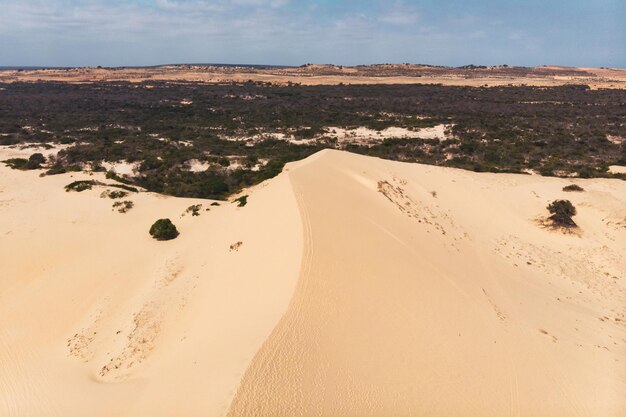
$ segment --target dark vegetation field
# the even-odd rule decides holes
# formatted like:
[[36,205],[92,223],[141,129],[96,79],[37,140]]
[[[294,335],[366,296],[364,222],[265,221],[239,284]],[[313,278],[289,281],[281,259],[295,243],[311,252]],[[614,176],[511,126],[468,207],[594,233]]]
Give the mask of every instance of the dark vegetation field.
[[[297,160],[328,147],[390,159],[457,167],[478,171],[511,172],[533,169],[544,175],[595,177],[611,176],[606,169],[610,164],[626,164],[626,92],[621,90],[589,90],[586,86],[476,88],[420,85],[328,86],[277,86],[254,84],[207,85],[151,82],[142,84],[106,83],[76,85],[56,83],[0,84],[0,144],[37,143],[73,144],[45,166],[50,174],[83,168],[88,165],[97,170],[103,161],[139,162],[139,175],[123,181],[154,191],[179,196],[221,198],[279,173],[286,162]],[[352,128],[362,126],[378,130],[393,126],[414,129],[442,124],[453,125],[448,138],[431,140],[390,138],[373,145],[341,144],[326,135],[325,127],[333,126]],[[222,138],[246,137],[268,132],[289,134],[309,142],[294,144],[283,140],[233,141]],[[186,165],[190,159],[208,163],[209,170],[191,173]],[[225,169],[234,159],[240,164],[240,169]]]

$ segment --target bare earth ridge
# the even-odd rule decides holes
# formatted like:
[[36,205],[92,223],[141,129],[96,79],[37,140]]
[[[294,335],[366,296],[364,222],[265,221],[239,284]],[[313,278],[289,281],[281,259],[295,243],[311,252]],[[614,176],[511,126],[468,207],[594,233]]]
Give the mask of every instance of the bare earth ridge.
[[[101,189],[68,194],[62,187],[73,180],[99,178],[82,172],[41,178],[33,171],[19,172],[0,165],[0,400],[1,416],[366,416],[401,415],[472,416],[626,416],[626,182],[608,179],[575,179],[587,191],[567,194],[561,189],[574,180],[525,175],[476,173],[449,168],[394,162],[329,149],[287,166],[282,174],[249,190],[247,206],[140,193],[131,197],[136,206],[124,215],[111,210],[111,200],[100,198]],[[568,197],[578,209],[576,233],[565,233],[542,226],[548,201]],[[182,233],[171,242],[154,242],[146,232],[153,221],[160,217],[170,217]],[[182,215],[190,204],[203,204],[200,216]]]
[[197,65],[172,65],[152,67],[128,68],[96,68],[92,67],[59,69],[5,70],[0,71],[0,83],[13,82],[31,82],[48,81],[78,83],[85,83],[106,81],[151,82],[241,83],[249,81],[276,84],[299,83],[304,85],[365,84],[438,84],[456,86],[534,86],[585,85],[593,89],[602,88],[626,89],[626,70],[613,68],[580,68],[556,66],[526,67],[492,66],[488,67],[470,66],[458,68],[409,64],[380,64],[350,67],[331,65],[307,65],[299,67],[260,67]]

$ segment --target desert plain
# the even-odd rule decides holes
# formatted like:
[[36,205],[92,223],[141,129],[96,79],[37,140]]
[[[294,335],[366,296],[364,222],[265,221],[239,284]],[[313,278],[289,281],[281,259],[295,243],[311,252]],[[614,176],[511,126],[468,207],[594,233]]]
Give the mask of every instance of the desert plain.
[[0,71],[0,83],[25,82],[55,82],[72,83],[117,82],[143,83],[150,82],[188,82],[206,84],[233,83],[263,83],[279,85],[293,84],[308,85],[330,85],[429,84],[449,86],[493,87],[520,86],[550,87],[568,85],[587,85],[593,89],[603,88],[626,89],[626,70],[619,68],[586,68],[559,66],[518,67],[505,65],[452,67],[412,64],[385,64],[350,66],[308,64],[297,67],[208,65],[168,65],[149,67],[96,67],[17,69]]

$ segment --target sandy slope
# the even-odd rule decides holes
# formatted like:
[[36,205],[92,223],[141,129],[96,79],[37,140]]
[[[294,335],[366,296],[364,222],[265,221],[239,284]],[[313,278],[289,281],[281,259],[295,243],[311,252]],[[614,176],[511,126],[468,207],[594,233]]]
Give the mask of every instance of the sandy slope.
[[[73,179],[67,175],[39,178],[35,172],[0,171],[0,416],[506,416],[626,416],[626,182],[615,180],[578,180],[584,193],[562,193],[567,180],[520,175],[486,174],[381,160],[335,151],[323,151],[303,161],[290,164],[282,175],[250,191],[249,205],[239,209],[229,202],[195,217],[179,215],[196,200],[167,198],[143,192],[132,198],[136,207],[126,214],[111,211],[111,200],[99,198],[100,190],[66,194],[62,187]],[[580,233],[566,235],[542,228],[538,223],[548,201],[569,197],[579,210]],[[154,242],[145,231],[159,217],[172,217],[182,234],[172,242]],[[229,251],[230,244],[244,242],[237,251]]]
[[543,215],[547,201],[567,196],[561,189],[568,181],[531,176],[479,174],[449,169],[384,161],[329,150],[290,174],[305,223],[305,255],[298,289],[288,311],[256,357],[245,376],[229,415],[237,416],[626,416],[626,182],[599,180],[580,181],[587,192],[568,196],[579,208],[580,235],[564,235],[539,228],[534,219]]
[[[299,213],[287,177],[278,177],[270,186],[257,188],[245,208],[227,202],[216,208],[205,201],[171,198],[145,193],[130,198],[136,206],[125,215],[111,210],[113,200],[100,198],[101,189],[67,194],[62,187],[76,178],[68,175],[38,178],[36,172],[17,172],[1,166],[0,180],[0,416],[116,416],[217,416],[225,413],[245,369],[286,308],[298,278],[302,241]],[[180,229],[181,237],[169,242],[155,242],[147,232],[154,219],[170,217]],[[204,203],[200,217],[180,216],[190,204]],[[230,245],[242,241],[237,251],[230,251]]]

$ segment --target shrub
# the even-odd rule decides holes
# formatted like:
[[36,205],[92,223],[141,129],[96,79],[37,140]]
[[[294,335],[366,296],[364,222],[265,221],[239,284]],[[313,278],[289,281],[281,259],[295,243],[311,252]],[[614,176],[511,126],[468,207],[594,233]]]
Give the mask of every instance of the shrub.
[[597,173],[596,169],[593,167],[587,166],[583,166],[578,169],[578,174],[580,178],[590,178],[594,177]]
[[7,166],[13,169],[18,169],[22,170],[27,169],[28,160],[23,158],[12,158],[7,160],[3,161]]
[[72,164],[70,165],[66,165],[64,166],[65,172],[80,172],[82,171],[82,167],[80,165],[76,164]]
[[109,197],[113,199],[121,198],[125,197],[128,193],[125,191],[113,191],[109,193]]
[[105,172],[107,171],[106,168],[102,166],[101,161],[94,161],[91,166],[91,170],[94,172]]
[[236,202],[238,207],[242,207],[246,205],[248,196],[246,195],[245,195],[233,200],[233,204],[234,203]]
[[170,240],[176,238],[179,234],[175,225],[171,221],[171,220],[166,218],[157,220],[151,227],[149,231],[150,234],[154,239],[162,241],[165,240]]
[[18,137],[11,135],[9,136],[0,136],[0,145],[5,146],[12,145],[16,144],[20,142],[18,138]]
[[137,188],[122,184],[106,184],[107,186],[112,187],[119,188],[128,191],[137,193],[139,190]]
[[76,140],[70,137],[64,136],[59,141],[60,144],[71,144],[76,142]]
[[194,216],[199,216],[200,214],[200,209],[202,208],[202,204],[195,204],[197,205],[193,205],[189,206],[186,210],[186,213],[191,213],[193,217]]
[[27,170],[28,169],[37,169],[41,167],[41,164],[45,163],[46,160],[43,154],[39,153],[35,153],[30,156],[26,165]]
[[72,191],[81,192],[87,190],[91,190],[94,185],[98,185],[96,181],[90,180],[78,180],[80,181],[75,181],[65,186],[65,189],[67,192]]
[[122,198],[128,195],[128,192],[124,191],[119,191],[115,190],[113,191],[109,190],[105,190],[101,195],[102,198],[106,198],[117,199]]
[[230,251],[238,251],[240,247],[241,247],[243,243],[242,241],[239,241],[235,243],[230,245]]
[[545,176],[555,176],[554,169],[550,166],[543,166],[541,167],[540,167],[538,171],[539,171],[540,175]]
[[120,201],[116,202],[113,204],[113,208],[118,210],[118,212],[123,213],[125,213],[134,207],[134,203],[131,201],[125,200],[127,201]]
[[45,174],[48,175],[56,175],[66,173],[67,171],[64,166],[60,165],[56,165],[51,168],[52,169],[47,170]]
[[132,182],[118,175],[113,171],[109,170],[111,171],[107,171],[106,175],[105,175],[107,179],[111,179],[121,183],[129,185],[133,183]]
[[581,187],[575,184],[570,184],[572,185],[565,186],[562,190],[566,192],[581,192],[585,190]]
[[576,215],[577,212],[576,209],[569,200],[555,200],[547,206],[548,211],[553,214],[549,218],[555,226],[566,227],[577,227],[576,223],[572,220],[572,216]]

